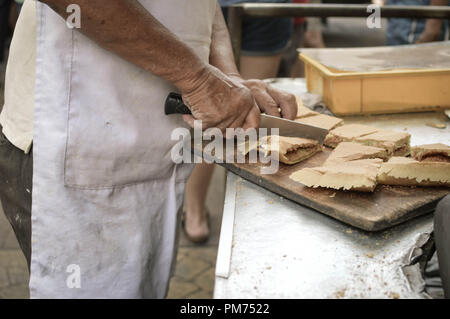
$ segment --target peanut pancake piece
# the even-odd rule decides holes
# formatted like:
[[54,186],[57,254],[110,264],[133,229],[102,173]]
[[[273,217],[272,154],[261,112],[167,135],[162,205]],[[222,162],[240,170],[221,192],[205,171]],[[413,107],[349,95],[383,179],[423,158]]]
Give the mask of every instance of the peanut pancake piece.
[[316,115],[297,119],[294,121],[304,124],[312,125],[318,127],[328,130],[334,129],[335,128],[343,123],[343,120],[338,118],[323,114],[320,114]]
[[325,139],[325,145],[334,148],[341,142],[351,142],[358,138],[377,132],[379,130],[376,128],[359,124],[347,124],[336,128],[329,132]]
[[297,95],[296,97],[298,108],[296,118],[297,119],[318,115],[319,113],[312,110],[307,107],[304,106],[302,101]]
[[378,183],[389,185],[412,186],[445,186],[450,187],[450,163],[444,162],[432,162],[424,161],[420,162],[412,158],[400,157],[393,157],[387,162],[382,164],[377,177]]
[[429,144],[417,146],[411,148],[411,156],[415,158],[416,160],[420,161],[441,162],[445,162],[450,163],[450,146],[440,143],[435,144]]
[[259,149],[265,151],[266,156],[272,155],[284,164],[296,164],[308,158],[321,151],[322,151],[322,146],[315,140],[293,137],[287,137],[272,135],[263,137],[259,141]]
[[325,166],[333,165],[333,164],[352,161],[364,159],[370,159],[379,158],[385,161],[389,158],[388,152],[383,148],[368,146],[359,143],[351,142],[342,142],[335,148],[328,158],[324,165]]
[[377,131],[377,132],[357,138],[356,142],[371,146],[385,148],[388,152],[390,154],[394,156],[406,156],[410,154],[410,141],[411,135],[406,132],[400,132],[388,130],[381,129]]
[[300,183],[308,187],[317,188],[319,187],[328,188],[339,190],[348,190],[366,192],[373,192],[377,184],[377,175],[382,159],[365,159],[363,160],[357,160],[348,162],[344,162],[328,166],[312,168],[305,168],[291,174],[290,178],[295,181]]

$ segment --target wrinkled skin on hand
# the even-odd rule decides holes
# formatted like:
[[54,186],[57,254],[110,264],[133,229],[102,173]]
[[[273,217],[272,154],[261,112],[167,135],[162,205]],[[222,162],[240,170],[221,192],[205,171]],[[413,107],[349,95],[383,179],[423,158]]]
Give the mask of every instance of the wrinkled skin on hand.
[[258,128],[260,119],[260,113],[263,112],[269,115],[286,118],[291,120],[295,119],[297,112],[297,102],[294,95],[274,88],[260,80],[244,80],[238,74],[226,75],[213,66],[208,65],[197,80],[192,88],[185,90],[181,90],[184,102],[190,109],[193,115],[183,115],[184,120],[192,127],[194,126],[194,120],[202,120],[202,130],[213,127],[219,128],[223,132],[228,128],[242,128],[245,130],[249,128]]
[[[297,107],[298,109],[296,98],[293,94],[283,91],[277,89],[272,87],[263,81],[259,80],[245,80],[241,79],[242,84],[249,88],[255,100],[261,111],[269,115],[286,118],[290,120],[294,120],[297,114]],[[279,109],[281,109],[281,115],[279,110]]]
[[184,120],[193,128],[194,120],[202,120],[202,130],[213,127],[219,128],[224,133],[226,128],[241,128],[245,129],[252,128],[257,128],[259,124],[259,110],[249,89],[234,78],[227,76],[215,67],[209,65],[204,70],[192,89],[181,91],[184,103],[190,108],[192,115],[183,115]]

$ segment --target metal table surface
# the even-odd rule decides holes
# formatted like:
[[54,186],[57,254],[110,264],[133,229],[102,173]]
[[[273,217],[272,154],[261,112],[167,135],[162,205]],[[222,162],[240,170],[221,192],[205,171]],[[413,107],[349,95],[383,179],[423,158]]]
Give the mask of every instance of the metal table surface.
[[[229,172],[227,176],[227,186],[216,270],[214,298],[428,298],[418,261],[427,249],[421,249],[432,241],[430,235],[433,229],[432,215],[423,216],[381,232],[370,233],[354,228],[306,207],[294,203],[245,180]],[[439,129],[426,125],[432,123],[449,123],[444,113],[428,112],[426,113],[346,117],[346,123],[369,123],[374,126],[409,131],[412,135],[412,145],[439,142],[450,144],[450,128]],[[278,87],[299,95],[307,91],[303,79],[283,79],[272,84]]]

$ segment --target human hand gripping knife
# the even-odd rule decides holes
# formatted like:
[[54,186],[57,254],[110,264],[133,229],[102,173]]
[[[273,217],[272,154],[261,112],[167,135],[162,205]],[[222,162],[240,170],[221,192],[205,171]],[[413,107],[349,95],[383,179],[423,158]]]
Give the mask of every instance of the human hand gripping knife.
[[[298,137],[315,140],[322,145],[327,134],[328,130],[314,126],[300,123],[293,121],[268,115],[264,114],[261,114],[260,128],[265,128],[270,129],[275,128],[279,128],[279,136],[294,137]],[[177,93],[170,93],[165,102],[165,115],[176,114],[191,114],[190,109],[183,103],[182,96]]]

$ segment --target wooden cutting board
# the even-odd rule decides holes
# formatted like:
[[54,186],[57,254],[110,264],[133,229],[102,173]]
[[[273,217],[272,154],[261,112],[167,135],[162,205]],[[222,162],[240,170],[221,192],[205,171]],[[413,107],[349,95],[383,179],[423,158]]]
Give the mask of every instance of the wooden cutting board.
[[[281,163],[278,172],[272,175],[264,175],[260,174],[261,163],[251,164],[225,163],[219,164],[239,176],[284,197],[302,205],[309,207],[343,222],[367,231],[380,231],[419,216],[432,212],[440,199],[450,193],[450,188],[440,187],[408,187],[379,185],[373,193],[366,193],[350,191],[342,191],[319,188],[308,188],[299,183],[292,181],[289,177],[293,172],[306,167],[314,167],[321,166],[329,156],[332,150],[327,148],[322,152],[317,154],[305,161],[295,165],[285,165]],[[200,149],[193,147],[194,153],[200,154]]]

